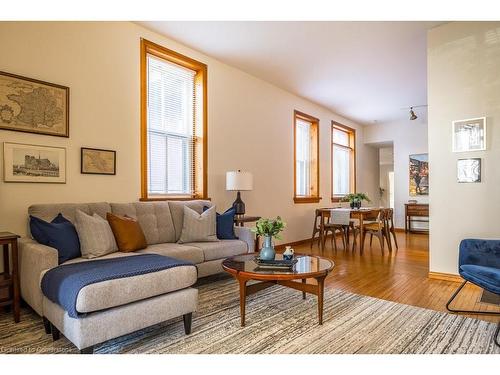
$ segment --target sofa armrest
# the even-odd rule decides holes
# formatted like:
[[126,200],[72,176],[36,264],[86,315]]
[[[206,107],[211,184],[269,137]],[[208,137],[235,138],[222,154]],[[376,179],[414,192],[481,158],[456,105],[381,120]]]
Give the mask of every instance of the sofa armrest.
[[500,268],[500,240],[488,239],[465,239],[461,241],[459,251],[459,266],[467,264],[486,266]]
[[58,253],[56,249],[43,245],[29,238],[21,238],[19,241],[19,268],[21,296],[39,315],[43,316],[42,305],[42,293],[40,285],[41,272],[58,266]]
[[255,251],[255,237],[254,233],[251,232],[250,228],[244,227],[234,226],[236,236],[241,240],[247,243],[247,248],[249,253],[251,253]]

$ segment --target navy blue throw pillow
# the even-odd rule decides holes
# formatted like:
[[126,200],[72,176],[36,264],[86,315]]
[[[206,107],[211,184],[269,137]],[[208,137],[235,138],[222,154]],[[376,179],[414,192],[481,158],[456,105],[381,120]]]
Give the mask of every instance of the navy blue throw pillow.
[[30,215],[30,230],[34,239],[41,244],[55,248],[58,252],[58,262],[61,264],[67,261],[81,256],[79,239],[74,225],[61,214],[58,214],[50,223],[34,216]]
[[[234,218],[236,211],[232,206],[222,214],[216,213],[216,232],[217,238],[221,240],[238,239],[234,232]],[[204,205],[203,211],[206,211],[209,207]]]

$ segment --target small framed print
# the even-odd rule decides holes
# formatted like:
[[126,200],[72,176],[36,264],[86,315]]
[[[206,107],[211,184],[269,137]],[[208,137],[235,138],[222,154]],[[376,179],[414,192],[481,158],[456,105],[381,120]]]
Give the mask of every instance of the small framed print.
[[477,183],[481,182],[481,158],[469,158],[467,159],[459,159],[457,162],[457,179],[459,183]]
[[81,148],[81,173],[84,174],[111,175],[116,175],[116,151],[110,150],[90,148]]
[[455,152],[481,151],[486,149],[486,117],[479,118],[455,121],[453,121],[453,138],[452,151]]
[[4,182],[23,182],[46,183],[66,183],[66,148],[12,143],[4,142]]

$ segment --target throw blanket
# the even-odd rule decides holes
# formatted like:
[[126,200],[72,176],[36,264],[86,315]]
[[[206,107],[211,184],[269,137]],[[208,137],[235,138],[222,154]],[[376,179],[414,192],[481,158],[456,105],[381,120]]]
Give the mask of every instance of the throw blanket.
[[81,289],[88,285],[104,281],[135,276],[159,271],[175,267],[194,264],[165,256],[153,254],[142,254],[140,255],[114,258],[89,261],[58,266],[46,272],[41,281],[41,288],[43,293],[48,299],[57,304],[67,311],[70,317],[74,318],[78,318],[79,314],[76,310],[76,304],[78,295]]

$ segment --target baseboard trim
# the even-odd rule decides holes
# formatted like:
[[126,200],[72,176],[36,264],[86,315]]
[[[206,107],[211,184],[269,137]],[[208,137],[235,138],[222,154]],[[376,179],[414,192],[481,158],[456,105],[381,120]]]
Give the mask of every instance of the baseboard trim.
[[428,274],[428,278],[433,279],[449,281],[456,282],[463,282],[464,280],[461,276],[453,274],[444,273],[436,272],[429,272]]

